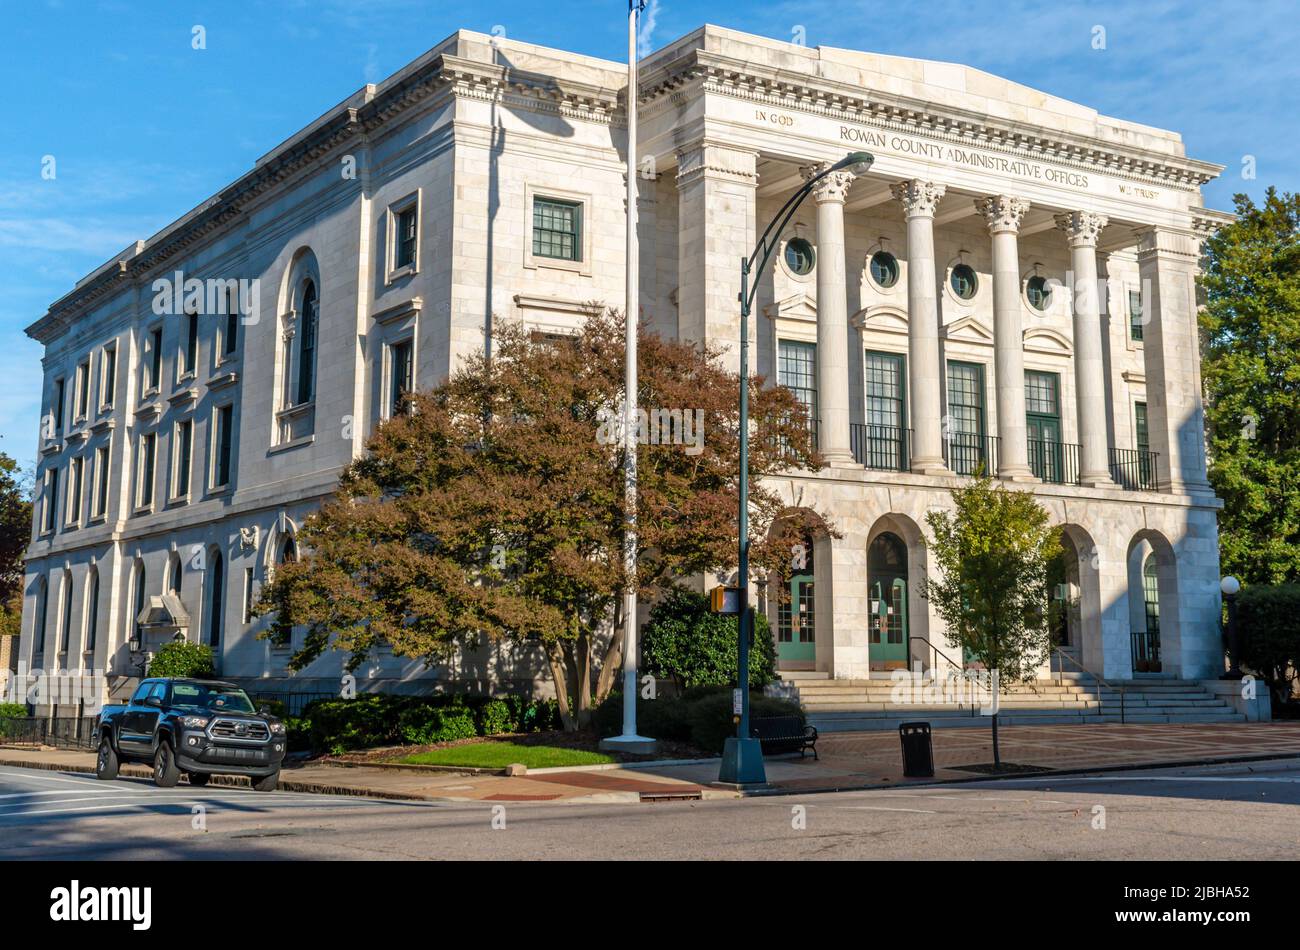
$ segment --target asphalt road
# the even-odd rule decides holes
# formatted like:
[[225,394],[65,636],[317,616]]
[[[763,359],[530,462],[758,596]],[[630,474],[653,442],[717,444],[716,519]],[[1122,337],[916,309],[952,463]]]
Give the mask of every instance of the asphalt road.
[[457,859],[461,858],[756,859],[1293,859],[1300,818],[1300,760],[1270,763],[987,782],[954,786],[694,802],[632,804],[414,803],[236,789],[159,789],[143,778],[101,782],[84,775],[0,767],[0,859],[326,859]]

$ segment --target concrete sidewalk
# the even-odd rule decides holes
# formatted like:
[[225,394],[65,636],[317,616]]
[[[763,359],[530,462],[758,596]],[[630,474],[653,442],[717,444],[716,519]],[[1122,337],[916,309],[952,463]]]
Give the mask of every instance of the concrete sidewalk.
[[[513,775],[428,772],[312,762],[283,769],[281,790],[402,799],[452,801],[626,802],[676,798],[735,798],[736,790],[713,787],[719,763],[715,759],[686,764],[591,767]],[[1016,726],[1001,729],[1002,762],[1058,773],[1300,756],[1300,722],[1175,725]],[[988,779],[988,774],[961,768],[992,762],[992,745],[988,729],[938,729],[932,734],[936,773],[934,779],[909,779],[902,777],[900,741],[894,732],[835,733],[824,736],[818,743],[820,760],[783,757],[767,760],[768,787],[745,794],[773,794],[870,788]],[[93,772],[93,752],[0,747],[0,765],[84,772]],[[124,774],[148,777],[146,766],[123,766]],[[244,784],[244,780],[216,777],[213,784]]]

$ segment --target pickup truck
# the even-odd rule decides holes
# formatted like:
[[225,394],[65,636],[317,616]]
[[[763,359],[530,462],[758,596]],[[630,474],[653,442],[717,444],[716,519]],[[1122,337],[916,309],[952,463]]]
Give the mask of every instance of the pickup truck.
[[127,705],[104,705],[97,722],[98,750],[95,775],[102,780],[116,779],[121,763],[131,761],[151,762],[156,786],[167,788],[176,786],[182,774],[187,774],[190,786],[205,786],[212,774],[246,775],[258,792],[275,790],[287,745],[284,723],[262,710],[256,710],[244,690],[231,683],[198,679],[150,678],[142,681]]

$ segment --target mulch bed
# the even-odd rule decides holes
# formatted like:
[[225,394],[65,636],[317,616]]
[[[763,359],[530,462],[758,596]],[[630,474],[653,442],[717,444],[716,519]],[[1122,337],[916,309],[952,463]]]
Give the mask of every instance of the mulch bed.
[[[550,731],[465,738],[437,744],[392,746],[352,751],[340,756],[326,756],[326,760],[354,762],[384,762],[402,758],[423,752],[485,742],[507,742],[517,745],[538,745],[595,752],[599,751],[600,737],[593,731],[570,732],[562,731]],[[640,755],[607,751],[616,761],[631,762],[673,759],[709,758],[713,755],[683,743],[659,740],[657,753],[653,755]]]

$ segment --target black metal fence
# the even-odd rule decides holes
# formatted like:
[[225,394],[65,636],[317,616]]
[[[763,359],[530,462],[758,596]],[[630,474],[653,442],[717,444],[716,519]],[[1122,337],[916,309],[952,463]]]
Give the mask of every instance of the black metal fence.
[[955,432],[948,435],[944,440],[943,450],[945,463],[952,472],[959,475],[996,475],[998,470],[998,437],[967,433]]
[[1030,466],[1034,475],[1046,483],[1059,484],[1079,484],[1079,445],[1048,440],[1028,439],[1027,444]]
[[850,426],[850,437],[852,453],[856,461],[868,469],[902,471],[910,471],[911,430],[898,427],[855,423]]
[[273,703],[283,707],[285,715],[296,717],[301,715],[304,708],[313,701],[324,699],[341,699],[339,692],[330,693],[322,692],[259,692],[249,694],[255,707]]
[[98,715],[78,717],[46,717],[0,718],[0,742],[18,744],[47,745],[61,748],[92,749],[96,747],[95,733],[98,719]]
[[1157,465],[1158,453],[1143,450],[1111,448],[1109,453],[1111,479],[1126,490],[1158,491],[1158,481]]

